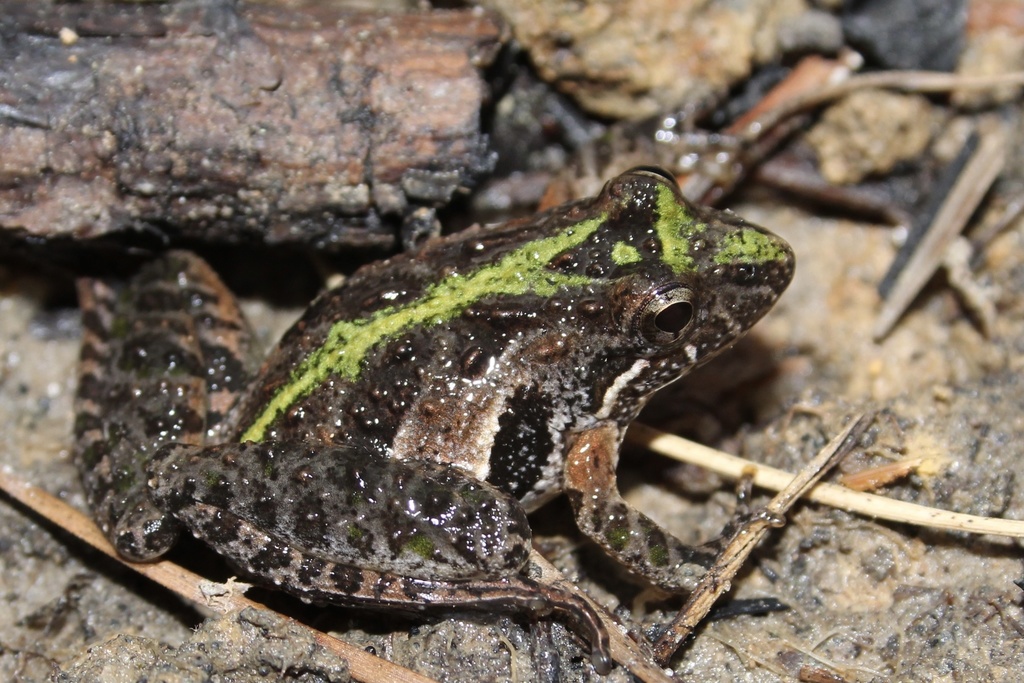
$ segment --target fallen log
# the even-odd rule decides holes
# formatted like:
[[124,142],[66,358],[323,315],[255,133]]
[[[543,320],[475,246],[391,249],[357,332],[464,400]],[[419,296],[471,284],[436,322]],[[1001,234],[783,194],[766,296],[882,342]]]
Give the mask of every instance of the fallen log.
[[53,4],[46,2],[5,2],[0,22],[0,232],[20,240],[57,239],[93,240],[114,235],[129,245],[192,240],[240,242],[301,243],[327,249],[368,246],[390,248],[402,239],[407,246],[437,227],[433,211],[491,167],[493,161],[478,116],[486,88],[480,71],[492,60],[504,36],[490,16],[463,10],[389,15],[343,12],[329,8],[284,9],[209,0],[166,4]]

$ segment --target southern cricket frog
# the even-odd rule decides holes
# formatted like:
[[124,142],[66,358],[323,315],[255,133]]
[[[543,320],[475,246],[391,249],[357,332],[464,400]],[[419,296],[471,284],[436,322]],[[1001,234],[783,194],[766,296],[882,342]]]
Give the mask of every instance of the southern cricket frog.
[[104,531],[125,557],[144,561],[166,552],[184,527],[256,579],[316,602],[412,609],[430,605],[560,613],[591,639],[600,668],[606,668],[605,634],[591,607],[571,594],[536,583],[522,572],[532,543],[526,514],[560,493],[567,493],[581,531],[634,572],[666,590],[689,591],[714,557],[711,547],[687,547],[621,499],[614,475],[623,433],[653,392],[709,359],[743,333],[770,308],[792,278],[794,259],[785,241],[732,215],[689,205],[667,173],[637,168],[610,181],[598,196],[564,205],[529,219],[472,229],[428,242],[417,252],[369,265],[317,299],[256,372],[247,324],[230,294],[203,260],[175,251],[148,266],[123,290],[96,279],[81,283],[85,328],[78,399],[77,455],[89,501]]

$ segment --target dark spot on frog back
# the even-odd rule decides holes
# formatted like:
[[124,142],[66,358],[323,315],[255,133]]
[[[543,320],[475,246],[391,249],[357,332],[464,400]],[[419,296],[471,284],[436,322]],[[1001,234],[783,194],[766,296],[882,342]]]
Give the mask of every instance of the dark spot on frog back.
[[194,341],[195,331],[190,321],[181,316],[160,316],[156,325],[146,324],[149,316],[141,316],[126,336],[119,350],[116,362],[117,369],[138,378],[147,378],[155,375],[199,377],[204,371],[203,360]]
[[257,574],[269,574],[275,570],[285,568],[292,564],[294,560],[292,548],[286,543],[274,537],[270,537],[269,541],[257,550],[250,560],[251,565]]
[[576,255],[574,251],[570,250],[556,256],[548,265],[550,269],[558,271],[570,272],[574,272],[577,265],[576,260]]
[[470,346],[463,354],[460,360],[460,365],[462,376],[467,379],[478,379],[483,376],[489,365],[490,360],[493,356],[487,353],[479,346]]
[[313,585],[323,574],[328,567],[328,563],[321,558],[307,554],[303,556],[302,560],[296,573],[297,579],[300,585],[308,587]]
[[591,319],[598,319],[605,310],[605,307],[601,301],[596,299],[583,299],[577,304],[577,309],[580,314]]
[[523,327],[531,326],[537,310],[545,302],[542,298],[534,296],[523,296],[523,297],[483,299],[466,308],[462,314],[463,319],[471,323],[483,323],[495,330],[510,332]]
[[332,564],[330,567],[330,582],[339,593],[343,595],[352,595],[357,593],[362,587],[364,580],[363,572],[359,568],[342,565]]

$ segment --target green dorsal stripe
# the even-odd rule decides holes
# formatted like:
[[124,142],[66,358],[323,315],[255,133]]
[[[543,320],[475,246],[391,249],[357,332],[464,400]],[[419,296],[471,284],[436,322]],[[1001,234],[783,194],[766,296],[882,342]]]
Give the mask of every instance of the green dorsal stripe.
[[719,251],[715,256],[716,263],[725,264],[736,263],[759,264],[774,261],[786,261],[789,257],[789,252],[776,240],[753,228],[745,228],[729,235],[724,239]]
[[690,252],[692,238],[706,230],[707,226],[688,211],[687,206],[680,201],[670,187],[660,184],[657,188],[657,198],[656,203],[658,214],[655,229],[662,247],[662,260],[677,274],[695,270],[695,262]]
[[363,319],[339,321],[332,326],[323,345],[309,355],[295,371],[289,382],[281,387],[241,437],[241,441],[262,441],[267,429],[278,416],[301,399],[311,393],[333,373],[352,382],[359,377],[362,362],[373,348],[415,327],[438,325],[459,315],[476,302],[487,296],[534,294],[551,297],[562,287],[580,287],[590,284],[591,279],[581,275],[565,275],[548,270],[547,265],[558,255],[581,244],[607,219],[604,213],[592,219],[578,223],[553,236],[532,241],[507,254],[498,261],[467,274],[455,274],[429,286],[420,298],[402,306],[384,308]]

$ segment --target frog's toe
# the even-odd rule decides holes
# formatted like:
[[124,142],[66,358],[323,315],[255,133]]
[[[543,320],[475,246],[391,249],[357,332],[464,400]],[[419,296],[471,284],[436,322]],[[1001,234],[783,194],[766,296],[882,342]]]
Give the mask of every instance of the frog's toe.
[[116,549],[121,556],[132,561],[150,561],[166,553],[176,543],[180,533],[181,526],[178,521],[154,507],[148,500],[137,504],[114,524],[110,537]]

